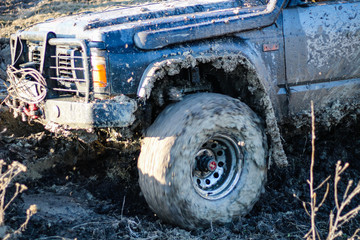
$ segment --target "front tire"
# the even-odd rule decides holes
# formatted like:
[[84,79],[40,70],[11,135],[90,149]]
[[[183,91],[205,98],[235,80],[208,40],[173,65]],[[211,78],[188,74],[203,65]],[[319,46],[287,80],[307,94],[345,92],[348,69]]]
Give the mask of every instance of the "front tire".
[[152,210],[161,218],[166,221],[188,229],[193,229],[200,226],[208,227],[212,224],[224,224],[248,213],[258,199],[263,189],[266,178],[267,164],[266,165],[267,147],[266,138],[259,118],[248,106],[236,99],[223,95],[211,93],[201,93],[188,96],[183,100],[166,108],[147,131],[142,146],[138,164],[140,186],[147,202]]

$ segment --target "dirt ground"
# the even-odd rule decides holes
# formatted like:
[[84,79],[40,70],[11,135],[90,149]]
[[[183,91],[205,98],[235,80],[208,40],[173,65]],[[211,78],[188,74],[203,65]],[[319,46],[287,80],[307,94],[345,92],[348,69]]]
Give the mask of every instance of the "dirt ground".
[[[24,221],[26,208],[32,204],[37,204],[39,211],[31,219],[27,228],[20,239],[192,239],[301,239],[308,229],[310,222],[299,200],[293,197],[294,193],[302,199],[307,201],[309,193],[307,183],[311,151],[310,132],[305,129],[304,134],[288,136],[285,140],[285,145],[290,164],[288,168],[279,169],[274,166],[270,169],[266,190],[250,214],[228,226],[217,227],[188,231],[167,224],[158,219],[147,206],[138,186],[136,163],[138,152],[138,143],[129,144],[127,143],[103,145],[99,143],[90,146],[76,140],[57,136],[43,130],[42,126],[31,126],[18,120],[13,120],[11,115],[4,108],[0,114],[0,158],[10,163],[14,160],[20,161],[28,167],[28,171],[16,180],[25,184],[29,189],[14,202],[6,214],[6,224],[13,230]],[[335,163],[339,160],[350,163],[350,167],[345,173],[343,179],[344,185],[347,179],[358,181],[360,174],[360,136],[353,133],[360,132],[360,124],[352,119],[329,131],[317,132],[315,178],[318,183],[329,175],[333,175]],[[329,211],[334,208],[332,192],[330,189],[330,195],[316,218],[321,234],[326,235]],[[343,230],[349,235],[359,226],[360,219],[358,218],[348,223]],[[353,208],[358,203],[359,197],[353,201]]]
[[[38,213],[32,217],[20,239],[244,239],[301,239],[309,229],[310,221],[299,200],[292,195],[295,194],[301,199],[308,201],[309,191],[306,181],[309,177],[309,170],[311,151],[311,140],[310,129],[305,127],[294,132],[291,126],[282,126],[285,150],[290,163],[289,167],[280,169],[273,165],[269,172],[266,190],[250,214],[227,226],[214,226],[207,229],[188,231],[167,224],[158,219],[147,206],[138,186],[136,163],[139,152],[139,141],[103,144],[99,141],[89,146],[73,138],[67,138],[45,131],[42,126],[23,123],[18,119],[14,120],[5,107],[0,107],[0,158],[9,163],[15,160],[19,161],[28,167],[28,171],[15,180],[28,186],[28,190],[16,199],[6,213],[5,221],[10,230],[15,229],[25,220],[25,211],[30,204],[38,205]],[[6,66],[9,62],[9,48],[5,40],[15,30],[45,19],[50,16],[60,16],[66,14],[139,2],[109,1],[85,1],[29,0],[25,1],[15,0],[5,0],[5,5],[0,4],[0,79],[4,79]],[[334,175],[335,164],[339,160],[350,163],[349,169],[344,173],[342,186],[343,190],[348,178],[359,182],[360,174],[360,133],[360,124],[355,116],[343,120],[340,124],[330,129],[317,129],[315,179],[318,184],[329,175]],[[321,235],[325,239],[330,210],[334,210],[333,192],[331,184],[329,197],[317,215],[317,225]],[[360,224],[360,218],[355,218],[343,228],[344,234],[343,239],[352,234]],[[356,206],[360,199],[356,198],[350,207]],[[0,98],[5,95],[4,88],[0,88]]]

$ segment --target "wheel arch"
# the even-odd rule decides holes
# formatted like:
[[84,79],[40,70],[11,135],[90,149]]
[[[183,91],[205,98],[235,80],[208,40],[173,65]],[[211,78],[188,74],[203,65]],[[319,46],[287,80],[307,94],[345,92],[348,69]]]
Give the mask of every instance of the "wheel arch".
[[[240,82],[242,86],[246,86],[247,91],[251,93],[253,100],[253,104],[243,100],[246,103],[265,120],[266,130],[270,142],[269,163],[273,159],[277,166],[285,166],[288,164],[281,140],[279,126],[278,128],[277,118],[279,114],[277,110],[279,106],[276,94],[276,89],[272,84],[272,80],[265,64],[259,54],[249,48],[240,52],[228,51],[220,51],[218,52],[194,54],[190,53],[179,56],[170,57],[153,62],[145,70],[138,87],[137,94],[140,99],[146,101],[151,97],[153,89],[162,82],[163,78],[177,76],[182,70],[187,69],[194,68],[202,64],[206,64],[213,67],[213,69],[222,71],[228,74],[233,74],[232,83]],[[247,70],[247,77],[242,81],[236,80],[236,71],[239,67]],[[241,98],[244,96],[232,96]],[[218,92],[223,94],[230,95],[222,92]]]

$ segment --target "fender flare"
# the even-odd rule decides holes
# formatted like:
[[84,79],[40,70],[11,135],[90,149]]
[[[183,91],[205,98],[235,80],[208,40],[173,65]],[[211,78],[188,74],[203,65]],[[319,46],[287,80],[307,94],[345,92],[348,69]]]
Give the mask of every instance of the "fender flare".
[[[262,97],[258,100],[262,107],[265,118],[267,133],[270,138],[271,143],[269,157],[269,166],[271,163],[271,159],[273,159],[277,166],[283,167],[288,165],[286,154],[285,154],[281,140],[280,133],[274,108],[274,104],[278,106],[278,101],[276,95],[276,90],[271,84],[270,77],[265,65],[258,54],[250,49],[245,52],[236,53],[232,52],[216,52],[216,54],[189,54],[175,57],[171,57],[160,61],[156,61],[150,64],[146,69],[140,81],[137,92],[137,96],[142,100],[146,101],[150,96],[156,81],[163,78],[166,74],[172,76],[178,74],[181,69],[194,67],[200,63],[212,63],[215,68],[221,68],[226,72],[232,72],[240,64],[245,64],[256,77],[248,81],[254,91],[258,91]],[[227,61],[228,61],[228,65],[223,63]],[[225,70],[224,68],[225,64],[227,67]]]

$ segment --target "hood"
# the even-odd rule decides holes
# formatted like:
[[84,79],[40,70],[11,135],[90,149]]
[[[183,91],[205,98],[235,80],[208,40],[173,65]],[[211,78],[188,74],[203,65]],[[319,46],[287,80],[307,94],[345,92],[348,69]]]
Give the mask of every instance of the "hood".
[[[256,0],[251,1],[247,0],[242,1],[224,0],[183,0],[179,1],[168,1],[159,3],[147,4],[136,6],[124,7],[120,7],[113,9],[100,12],[86,13],[50,20],[33,26],[29,31],[52,31],[59,37],[72,37],[94,41],[104,41],[104,35],[112,31],[129,29],[152,30],[169,27],[174,27],[186,24],[192,24],[207,21],[212,18],[235,15],[241,9],[248,7],[261,5],[260,1]],[[230,8],[233,11],[227,12]]]

